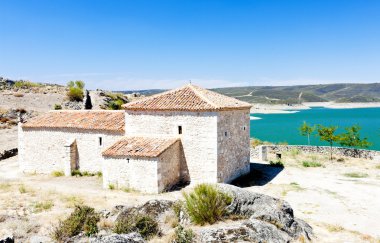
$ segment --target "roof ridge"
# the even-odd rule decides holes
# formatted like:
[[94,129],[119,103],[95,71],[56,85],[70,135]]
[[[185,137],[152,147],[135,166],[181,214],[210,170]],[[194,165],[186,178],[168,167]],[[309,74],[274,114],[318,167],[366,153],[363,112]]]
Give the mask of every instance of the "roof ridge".
[[197,91],[196,87],[199,88],[196,86],[191,84],[187,85],[199,96],[204,100],[215,108],[218,108],[218,106],[214,103],[198,90]]

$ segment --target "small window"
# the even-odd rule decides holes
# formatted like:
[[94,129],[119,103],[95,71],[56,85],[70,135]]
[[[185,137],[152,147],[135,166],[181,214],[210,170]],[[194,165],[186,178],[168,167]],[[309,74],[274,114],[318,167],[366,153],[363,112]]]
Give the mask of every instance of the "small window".
[[243,128],[244,132],[246,129],[245,125]]
[[128,157],[127,159],[127,163],[129,163],[130,159]]
[[178,126],[178,134],[182,134],[182,126]]
[[227,132],[225,132],[225,137],[227,137]]
[[99,145],[101,148],[103,144],[102,141],[102,137],[99,137]]

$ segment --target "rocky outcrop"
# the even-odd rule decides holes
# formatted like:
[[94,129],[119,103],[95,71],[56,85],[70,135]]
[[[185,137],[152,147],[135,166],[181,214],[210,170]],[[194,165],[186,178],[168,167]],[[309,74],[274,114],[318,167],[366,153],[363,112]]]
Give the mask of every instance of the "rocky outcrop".
[[219,242],[242,241],[267,242],[288,242],[294,240],[311,240],[312,236],[312,227],[303,221],[294,217],[293,211],[290,205],[285,201],[261,194],[252,192],[233,186],[220,183],[219,188],[233,197],[233,200],[227,209],[230,214],[242,215],[250,218],[234,225],[229,225],[218,227],[211,227],[201,230],[199,233],[201,241],[206,242]]
[[147,215],[157,220],[160,220],[160,216],[169,211],[173,211],[172,207],[174,203],[173,201],[165,200],[151,200],[140,206],[134,207],[129,207],[115,206],[116,216],[114,211],[113,213],[116,217],[116,221],[121,220],[125,217],[129,217],[131,215]]
[[137,233],[133,232],[135,233],[123,234],[118,234],[104,235],[100,235],[95,237],[91,237],[89,240],[90,243],[141,243],[145,242],[145,241],[139,233]]

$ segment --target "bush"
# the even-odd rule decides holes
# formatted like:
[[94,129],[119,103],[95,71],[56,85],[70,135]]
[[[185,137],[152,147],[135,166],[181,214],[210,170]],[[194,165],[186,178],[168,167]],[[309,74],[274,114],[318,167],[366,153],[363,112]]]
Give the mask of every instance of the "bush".
[[276,161],[271,161],[268,163],[272,166],[277,167],[284,167],[284,163],[280,160]]
[[111,184],[109,184],[108,187],[110,190],[114,190],[115,189],[115,185]]
[[77,87],[70,87],[68,92],[67,95],[70,101],[76,101],[80,102],[83,101],[84,95],[83,90]]
[[139,232],[143,238],[148,239],[158,234],[159,233],[159,229],[157,221],[149,216],[145,215],[128,215],[128,217],[124,217],[120,220],[117,221],[114,227],[113,232],[117,234],[125,234],[133,232]]
[[53,110],[61,110],[62,108],[63,107],[59,104],[55,104],[53,108],[55,109]]
[[64,172],[62,171],[53,171],[52,174],[52,176],[57,177],[59,177],[64,176]]
[[26,188],[23,184],[19,186],[19,192],[22,194],[27,192]]
[[76,235],[77,235],[83,231],[88,236],[92,235],[98,232],[97,223],[100,219],[99,215],[95,212],[94,208],[86,206],[77,206],[68,218],[64,220],[59,222],[58,226],[52,231],[51,237],[55,240],[60,242],[65,240]]
[[303,161],[302,164],[304,167],[321,167],[322,165],[321,163],[312,161],[311,162],[307,161]]
[[227,194],[219,191],[214,185],[208,184],[201,184],[196,186],[195,185],[193,192],[188,194],[184,193],[185,202],[184,206],[191,220],[196,224],[204,225],[206,223],[212,224],[221,219],[227,214],[226,207],[232,202],[232,198]]
[[28,89],[26,88],[39,87],[43,85],[36,83],[35,83],[28,81],[16,81],[14,85],[14,87],[19,88]]
[[194,236],[195,236],[194,232],[190,229],[184,229],[183,226],[179,225],[175,230],[174,242],[177,243],[190,243],[194,241]]

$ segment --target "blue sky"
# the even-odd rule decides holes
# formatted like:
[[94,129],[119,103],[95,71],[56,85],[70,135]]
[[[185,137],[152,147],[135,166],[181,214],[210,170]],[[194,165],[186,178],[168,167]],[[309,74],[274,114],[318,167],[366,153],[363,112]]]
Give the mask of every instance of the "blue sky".
[[263,0],[242,1],[204,0],[151,0],[119,1],[77,0],[23,0],[0,0],[0,76],[16,79],[27,79],[40,82],[52,82],[64,84],[70,80],[84,79],[88,88],[120,90],[159,88],[173,88],[185,84],[189,81],[208,88],[216,87],[252,85],[283,85],[346,82],[380,82],[380,0],[321,0],[279,1]]

